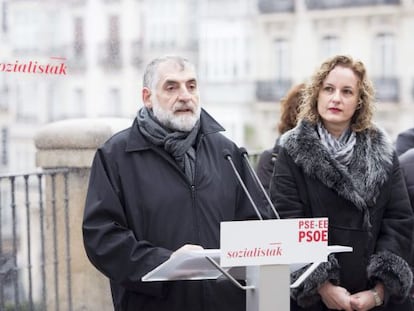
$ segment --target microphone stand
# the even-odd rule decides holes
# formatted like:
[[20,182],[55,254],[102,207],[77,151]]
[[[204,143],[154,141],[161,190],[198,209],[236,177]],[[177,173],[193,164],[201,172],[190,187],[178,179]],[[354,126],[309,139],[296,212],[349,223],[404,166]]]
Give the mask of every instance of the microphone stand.
[[268,194],[264,188],[261,182],[249,160],[247,150],[243,148],[238,149],[240,150],[242,157],[245,161],[247,165],[249,172],[254,180],[265,196],[266,199],[277,219],[280,219],[280,215],[279,215],[270,198]]
[[257,215],[260,220],[263,220],[263,218],[259,211],[250,194],[248,190],[236,168],[232,160],[232,158],[229,151],[226,148],[224,151],[223,149],[224,158],[229,161],[234,172],[238,180],[244,191],[251,203]]

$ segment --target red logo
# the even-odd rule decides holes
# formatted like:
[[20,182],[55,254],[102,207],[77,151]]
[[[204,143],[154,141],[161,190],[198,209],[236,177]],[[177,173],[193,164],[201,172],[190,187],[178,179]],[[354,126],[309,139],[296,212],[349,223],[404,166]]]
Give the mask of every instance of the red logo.
[[0,72],[21,73],[35,74],[56,75],[66,75],[67,66],[64,61],[67,59],[60,57],[51,57],[49,58],[57,62],[45,63],[40,63],[37,61],[33,61],[31,60],[26,62],[22,62],[17,60],[13,63],[0,63]]
[[245,248],[241,250],[232,250],[227,252],[227,258],[248,258],[269,257],[277,257],[282,256],[282,252],[283,250],[281,246],[281,243],[271,243],[270,242],[269,247],[263,247]]

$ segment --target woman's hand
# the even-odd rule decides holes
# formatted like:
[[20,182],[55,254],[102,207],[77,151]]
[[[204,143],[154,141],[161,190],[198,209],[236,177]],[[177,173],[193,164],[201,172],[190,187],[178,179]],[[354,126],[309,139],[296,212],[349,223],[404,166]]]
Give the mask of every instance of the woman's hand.
[[[374,294],[372,290],[368,290],[360,292],[351,295],[351,305],[354,310],[359,311],[365,311],[373,309],[376,305],[376,301],[374,297]],[[384,288],[383,284],[379,283],[375,286],[375,291],[376,291],[380,299],[382,304],[384,300]]]
[[338,310],[353,311],[350,301],[350,294],[345,288],[338,286],[334,285],[327,280],[319,289],[318,291],[324,303],[329,309]]

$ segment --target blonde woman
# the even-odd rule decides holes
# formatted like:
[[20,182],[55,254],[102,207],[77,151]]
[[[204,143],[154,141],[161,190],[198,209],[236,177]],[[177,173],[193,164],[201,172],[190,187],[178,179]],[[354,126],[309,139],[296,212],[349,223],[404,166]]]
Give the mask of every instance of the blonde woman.
[[[339,244],[353,247],[353,252],[332,255],[297,289],[291,291],[292,310],[396,310],[413,310],[408,297],[413,275],[407,262],[412,244],[412,235],[414,220],[407,192],[396,154],[385,133],[373,124],[374,89],[368,79],[364,64],[347,56],[339,55],[325,61],[306,86],[300,111],[298,126],[281,136],[279,153],[271,181],[271,197],[282,218],[315,217],[329,217],[329,245]],[[300,272],[292,277],[297,278]]]

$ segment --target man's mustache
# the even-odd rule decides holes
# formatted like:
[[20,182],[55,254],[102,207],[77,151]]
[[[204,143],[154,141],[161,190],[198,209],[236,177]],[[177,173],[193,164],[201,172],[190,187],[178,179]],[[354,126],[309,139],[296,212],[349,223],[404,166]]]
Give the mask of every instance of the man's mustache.
[[179,110],[191,110],[189,111],[193,112],[195,111],[195,107],[194,103],[190,102],[177,102],[173,107],[173,111],[175,112]]

